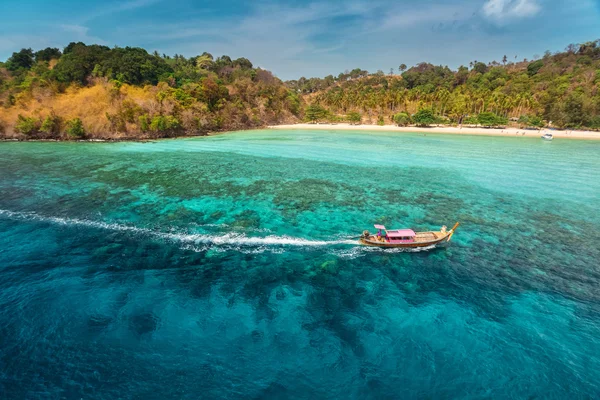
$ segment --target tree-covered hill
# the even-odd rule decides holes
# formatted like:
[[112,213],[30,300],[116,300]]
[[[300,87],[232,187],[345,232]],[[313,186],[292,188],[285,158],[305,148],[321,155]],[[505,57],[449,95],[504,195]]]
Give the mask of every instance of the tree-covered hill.
[[508,62],[506,55],[502,61],[486,64],[475,61],[454,71],[447,67],[421,63],[410,68],[403,64],[398,67],[399,74],[372,73],[359,69],[323,78],[302,78],[284,83],[267,71],[253,66],[247,58],[214,57],[207,53],[190,58],[152,54],[141,48],[110,48],[105,46],[71,43],[63,49],[48,48],[35,52],[30,49],[21,49],[0,65],[0,136],[19,138],[147,138],[203,134],[207,132],[252,128],[273,124],[294,122],[302,119],[407,125],[454,124],[475,124],[483,126],[504,126],[510,124],[526,127],[548,126],[575,129],[600,129],[600,40],[579,45],[569,45],[565,51],[540,57],[530,61]]
[[400,75],[391,74],[387,75],[380,71],[372,74],[360,69],[322,78],[304,78],[286,83],[290,89],[303,96],[310,105],[307,114],[310,119],[361,121],[375,123],[422,124],[431,123],[431,113],[436,123],[458,124],[467,123],[488,126],[505,125],[510,122],[523,126],[550,126],[575,129],[582,128],[600,129],[600,40],[579,45],[569,45],[565,51],[554,54],[547,52],[544,56],[532,61],[508,62],[505,55],[502,61],[486,64],[475,61],[454,71],[446,67],[423,63],[408,69],[403,64],[398,67]]
[[296,121],[302,111],[299,96],[268,71],[254,67],[247,58],[232,59],[226,55],[216,58],[207,53],[190,58],[152,54],[141,48],[109,48],[105,46],[71,43],[63,49],[48,48],[35,52],[30,49],[21,49],[0,65],[0,136],[22,138],[145,138],[197,134],[213,131],[243,129],[279,123]]

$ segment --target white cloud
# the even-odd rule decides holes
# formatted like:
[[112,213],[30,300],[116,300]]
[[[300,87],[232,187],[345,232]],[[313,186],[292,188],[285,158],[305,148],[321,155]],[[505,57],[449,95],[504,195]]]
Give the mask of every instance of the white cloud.
[[101,8],[99,8],[89,14],[85,16],[80,20],[83,22],[88,22],[97,18],[109,15],[117,14],[122,12],[134,10],[156,4],[163,0],[133,0],[131,1],[112,3],[107,4],[103,3]]
[[382,21],[378,21],[378,30],[410,28],[424,24],[439,23],[445,23],[468,18],[469,12],[465,12],[465,8],[468,9],[464,4],[456,4],[454,5],[442,5],[434,7],[413,9],[407,9],[404,7],[401,9],[392,9],[385,17]]
[[483,15],[492,21],[503,24],[514,19],[525,18],[534,16],[541,11],[541,7],[537,0],[487,0],[482,9]]
[[[83,42],[87,44],[106,44],[106,42],[100,38],[95,36],[89,35],[89,28],[85,26],[76,24],[62,24],[58,26],[62,32],[53,32],[52,36],[60,37],[67,36],[69,42]],[[60,43],[60,40],[55,40],[61,45],[65,45],[64,43]]]

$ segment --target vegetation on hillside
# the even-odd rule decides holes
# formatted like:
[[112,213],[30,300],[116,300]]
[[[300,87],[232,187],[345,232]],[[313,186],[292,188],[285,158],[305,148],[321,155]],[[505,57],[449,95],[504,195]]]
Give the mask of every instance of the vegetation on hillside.
[[178,55],[172,57],[132,47],[118,48],[72,42],[63,49],[48,48],[35,52],[30,49],[21,49],[0,65],[0,137],[76,139],[85,138],[148,138],[203,134],[210,131],[243,129],[297,121],[366,123],[428,126],[434,124],[469,124],[487,127],[512,125],[536,128],[547,126],[574,129],[600,129],[600,40],[579,45],[571,45],[563,52],[546,54],[531,61],[507,62],[506,55],[501,62],[486,64],[475,61],[454,71],[447,67],[421,63],[410,68],[403,64],[398,67],[399,74],[370,73],[361,69],[322,78],[302,78],[284,83],[267,71],[253,66],[247,58],[214,57],[208,53],[189,58]]
[[105,46],[71,43],[62,50],[49,48],[35,52],[30,49],[21,49],[0,65],[0,135],[21,138],[53,138],[57,139],[146,137],[150,138],[203,133],[213,131],[243,129],[279,123],[296,121],[302,110],[299,96],[268,71],[254,67],[247,58],[232,59],[226,55],[216,58],[207,53],[190,58],[152,54],[141,48],[109,48]]
[[303,96],[313,111],[318,110],[317,116],[319,120],[348,120],[359,112],[367,123],[379,123],[383,117],[385,122],[403,125],[413,124],[424,126],[435,123],[446,124],[471,124],[486,126],[506,126],[510,122],[521,127],[537,127],[548,126],[573,129],[585,128],[600,129],[600,40],[579,45],[569,45],[565,51],[554,54],[546,52],[544,56],[532,61],[508,62],[505,55],[501,63],[495,62],[487,64],[475,61],[454,71],[446,67],[423,63],[410,68],[403,64],[399,66],[400,75],[386,75],[381,71],[371,74],[361,69],[323,78],[304,78],[286,82],[289,88]]

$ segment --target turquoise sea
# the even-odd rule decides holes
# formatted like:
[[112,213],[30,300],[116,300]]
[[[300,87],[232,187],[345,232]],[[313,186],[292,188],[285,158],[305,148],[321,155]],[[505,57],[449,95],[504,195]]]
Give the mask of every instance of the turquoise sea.
[[[139,143],[0,143],[0,398],[7,399],[498,399],[588,399],[600,397],[600,142],[520,138],[363,132],[262,130],[207,137]],[[448,247],[416,252],[364,248],[356,244],[357,235],[377,222],[395,228],[435,229],[458,221],[462,223]]]

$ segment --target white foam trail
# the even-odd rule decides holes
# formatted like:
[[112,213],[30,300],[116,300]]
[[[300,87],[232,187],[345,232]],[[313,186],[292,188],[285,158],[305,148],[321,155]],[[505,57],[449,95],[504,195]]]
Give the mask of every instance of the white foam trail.
[[261,246],[327,246],[341,244],[357,244],[357,241],[347,240],[322,241],[304,239],[286,236],[280,236],[272,235],[264,237],[249,237],[243,234],[233,233],[229,233],[222,235],[193,234],[183,233],[173,233],[156,231],[149,229],[114,223],[108,223],[95,221],[56,217],[46,217],[30,212],[17,212],[6,210],[0,210],[0,216],[4,216],[12,219],[31,220],[71,226],[82,226],[115,231],[130,232],[137,234],[152,236],[178,242],[222,246],[230,245],[256,247]]
[[360,246],[357,241],[343,238],[328,241],[322,240],[311,240],[287,236],[270,235],[265,237],[251,237],[238,233],[229,233],[222,235],[194,234],[184,233],[162,232],[123,224],[86,220],[56,217],[47,217],[31,212],[17,212],[0,209],[0,217],[22,220],[30,220],[68,226],[82,226],[92,228],[123,232],[128,232],[138,235],[154,237],[184,244],[183,249],[199,252],[204,252],[209,250],[218,251],[227,251],[232,249],[246,253],[262,253],[266,251],[277,253],[283,252],[282,247],[290,246],[303,247],[322,247],[336,245],[350,245],[351,247],[339,247],[331,249],[332,254],[342,258],[354,258],[361,257],[373,252],[398,253],[411,253],[432,250],[435,246],[420,248],[402,248],[384,249],[376,247]]

